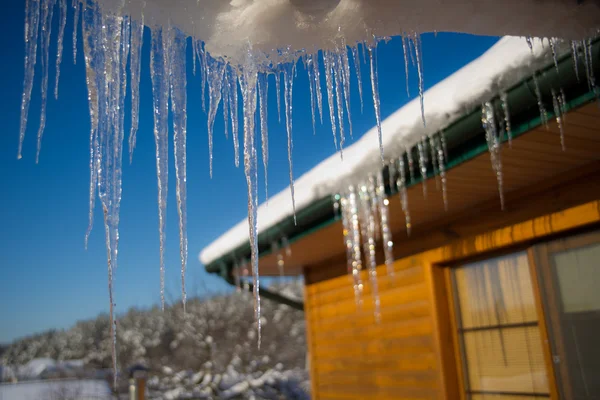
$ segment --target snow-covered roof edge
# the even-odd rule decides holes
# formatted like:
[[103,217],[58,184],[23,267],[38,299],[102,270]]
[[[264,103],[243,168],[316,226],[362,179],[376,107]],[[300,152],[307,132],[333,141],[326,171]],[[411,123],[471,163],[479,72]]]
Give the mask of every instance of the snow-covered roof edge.
[[[392,114],[382,122],[383,141],[386,157],[397,156],[416,144],[423,135],[430,135],[439,131],[501,92],[528,77],[536,70],[552,62],[551,50],[539,41],[535,41],[531,50],[523,38],[503,37],[484,54],[425,92],[425,114],[427,125],[423,126],[419,99],[415,98]],[[320,198],[346,190],[349,184],[357,182],[381,169],[377,131],[374,126],[352,145],[345,149],[343,161],[337,153],[327,158],[295,181],[295,193],[296,209],[301,210]],[[200,255],[200,261],[207,265],[248,241],[249,230],[248,221],[244,219],[203,249]],[[270,198],[268,205],[262,203],[258,209],[258,230],[259,234],[293,214],[292,202],[289,187]]]

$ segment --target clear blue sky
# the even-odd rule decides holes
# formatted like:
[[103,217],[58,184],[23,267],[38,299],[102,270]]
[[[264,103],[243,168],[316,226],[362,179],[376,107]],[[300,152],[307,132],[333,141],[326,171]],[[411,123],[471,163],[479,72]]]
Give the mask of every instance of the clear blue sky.
[[[72,16],[69,11],[58,101],[49,98],[47,122],[39,166],[35,164],[35,144],[39,118],[39,61],[22,161],[16,159],[23,72],[24,0],[3,3],[0,24],[3,31],[0,37],[0,119],[2,126],[0,147],[0,343],[51,328],[66,328],[79,320],[93,317],[108,309],[106,257],[100,209],[96,209],[96,221],[88,249],[84,250],[84,235],[87,225],[88,204],[89,120],[82,49],[79,41],[77,66],[73,65],[71,52]],[[197,257],[200,250],[246,215],[246,187],[243,169],[234,167],[232,142],[224,140],[220,111],[215,126],[214,178],[209,179],[206,118],[200,107],[200,79],[192,76],[189,61],[188,102],[188,224],[189,245],[188,294],[229,290],[219,278],[207,275]],[[144,42],[139,134],[133,165],[124,157],[120,235],[119,268],[116,274],[116,311],[121,312],[132,306],[148,307],[159,302],[159,266],[157,196],[149,67],[148,30]],[[301,67],[294,83],[294,174],[298,177],[335,151],[327,116],[312,136],[308,85],[304,71]],[[486,51],[498,38],[449,34],[423,36],[423,54],[426,89]],[[407,101],[401,41],[396,39],[379,46],[379,76],[382,116],[386,117]],[[270,142],[269,192],[276,193],[288,185],[285,125],[277,123],[274,84],[270,84]],[[166,286],[172,300],[179,299],[179,252],[173,156],[169,155],[171,166],[167,223]],[[364,64],[365,110],[361,116],[356,83],[352,81],[352,102],[354,131],[357,138],[374,124],[370,87]],[[56,37],[51,44],[49,91],[53,91]],[[416,70],[411,67],[411,95],[418,94]],[[262,201],[265,192],[262,188],[259,192]],[[127,133],[130,120],[126,117]]]

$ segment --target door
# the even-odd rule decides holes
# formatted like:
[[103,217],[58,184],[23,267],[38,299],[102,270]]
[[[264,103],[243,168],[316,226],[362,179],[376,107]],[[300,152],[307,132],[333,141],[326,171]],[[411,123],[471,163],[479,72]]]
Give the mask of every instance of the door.
[[600,232],[597,232],[563,239],[537,246],[534,251],[536,256],[537,271],[542,292],[542,299],[552,354],[556,382],[562,399],[571,400],[585,400],[600,399]]

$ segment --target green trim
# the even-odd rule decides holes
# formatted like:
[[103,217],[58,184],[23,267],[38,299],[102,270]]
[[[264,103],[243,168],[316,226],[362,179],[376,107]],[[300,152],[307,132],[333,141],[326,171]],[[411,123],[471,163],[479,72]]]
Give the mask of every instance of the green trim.
[[[259,235],[259,257],[271,254],[271,243],[287,236],[290,244],[332,224],[339,219],[333,212],[334,196],[328,196],[315,201],[297,212],[298,225],[294,225],[294,217],[290,216],[285,218]],[[542,95],[542,100],[550,118],[554,117],[551,93],[552,88],[563,88],[567,96],[572,98],[566,105],[568,111],[590,102],[598,97],[598,93],[590,92],[587,85],[583,54],[579,58],[579,81],[575,75],[570,52],[558,60],[558,73],[553,63],[535,73]],[[449,155],[445,170],[449,170],[489,150],[481,123],[481,112],[478,108],[470,113],[454,121],[444,131]],[[512,137],[516,138],[536,127],[542,125],[532,75],[509,89],[506,93],[511,115]],[[250,255],[250,244],[246,243],[209,264],[205,267],[208,273],[216,273],[230,281],[232,267],[235,259],[248,259]],[[593,43],[592,55],[595,75],[600,75],[600,40],[596,39]],[[407,188],[422,183],[421,176],[416,176],[413,181],[408,182]],[[430,180],[434,175],[430,165],[426,178]],[[418,155],[414,153],[413,158],[418,161]],[[496,98],[492,101],[498,103],[500,99]],[[395,192],[390,187],[390,195]]]

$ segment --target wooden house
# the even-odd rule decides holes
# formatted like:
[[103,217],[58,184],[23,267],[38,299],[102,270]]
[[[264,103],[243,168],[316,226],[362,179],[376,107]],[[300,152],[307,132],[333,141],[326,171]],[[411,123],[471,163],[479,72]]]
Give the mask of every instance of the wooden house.
[[[284,237],[290,242],[291,256],[285,258],[286,275],[304,275],[305,285],[304,305],[313,399],[471,399],[475,400],[560,399],[600,399],[600,269],[600,106],[597,87],[588,84],[583,71],[600,76],[600,42],[589,45],[589,63],[578,57],[578,78],[570,53],[521,78],[506,91],[505,104],[510,109],[511,141],[500,134],[498,154],[491,152],[482,123],[482,108],[476,107],[442,127],[445,143],[444,172],[429,159],[424,183],[419,172],[400,185],[397,165],[383,170],[393,244],[393,263],[387,265],[381,238],[376,247],[377,294],[371,282],[366,260],[360,273],[361,285],[358,302],[344,235],[344,221],[335,205],[339,197],[324,195],[297,210],[297,226],[289,215],[259,229],[260,275],[279,275],[280,254],[270,244]],[[207,270],[233,282],[235,260],[249,257],[250,246],[245,242],[211,257],[206,263]],[[399,197],[405,188],[410,214],[409,225]],[[501,174],[492,166],[494,157],[501,156]],[[499,207],[499,174],[501,178],[504,208]],[[558,89],[564,92],[564,100],[556,107]],[[442,201],[442,178],[445,182],[447,202]],[[489,103],[498,110],[502,99],[496,98]],[[407,154],[396,154],[408,165]],[[415,161],[420,157],[415,147],[412,155]],[[563,130],[564,150],[560,143]]]

